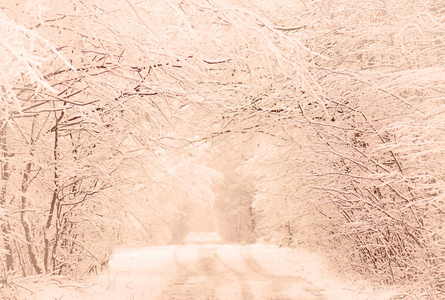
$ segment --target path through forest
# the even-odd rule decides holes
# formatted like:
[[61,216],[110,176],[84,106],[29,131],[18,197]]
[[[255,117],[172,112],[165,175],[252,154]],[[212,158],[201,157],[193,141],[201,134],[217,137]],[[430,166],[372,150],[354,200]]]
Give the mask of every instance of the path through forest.
[[188,236],[186,245],[160,246],[117,250],[110,261],[108,270],[82,287],[72,284],[48,286],[33,295],[32,299],[157,299],[165,300],[180,299],[278,299],[318,300],[329,299],[388,299],[390,295],[363,290],[359,291],[357,287],[352,288],[342,281],[333,279],[329,274],[323,271],[322,263],[313,255],[297,250],[257,245],[246,246],[222,244],[215,233],[193,233]]

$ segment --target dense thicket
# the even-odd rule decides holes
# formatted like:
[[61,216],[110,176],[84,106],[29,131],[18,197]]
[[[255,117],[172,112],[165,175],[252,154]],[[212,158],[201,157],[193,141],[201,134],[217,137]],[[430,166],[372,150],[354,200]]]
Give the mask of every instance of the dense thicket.
[[215,203],[223,223],[234,225],[220,230],[231,241],[265,240],[278,245],[302,245],[324,251],[346,269],[355,270],[380,283],[412,284],[424,297],[439,298],[444,295],[444,172],[445,168],[444,115],[444,9],[440,1],[180,1],[40,1],[36,3],[7,0],[0,6],[0,94],[1,98],[0,123],[2,266],[2,282],[9,284],[13,277],[44,273],[81,274],[105,264],[111,248],[117,243],[138,240],[147,244],[182,240],[186,232],[182,225],[197,203]]
[[[0,128],[1,148],[1,188],[0,192],[2,243],[1,281],[7,286],[17,277],[38,274],[57,274],[82,275],[102,268],[106,263],[113,247],[126,242],[161,243],[175,239],[182,227],[177,222],[193,204],[212,201],[213,194],[208,190],[216,172],[203,166],[187,151],[175,149],[191,144],[193,120],[209,113],[204,104],[196,103],[189,90],[191,83],[180,78],[199,73],[189,61],[189,55],[166,49],[169,37],[161,35],[165,42],[161,42],[140,17],[145,12],[143,7],[136,8],[129,2],[116,10],[116,2],[104,1],[84,3],[77,1],[37,2],[5,1],[0,12],[1,32],[0,84],[1,92]],[[166,5],[151,23],[168,31],[169,11]],[[204,147],[194,147],[194,154],[204,151]]]
[[256,175],[257,181],[255,198],[253,205],[257,214],[256,229],[259,238],[287,245],[305,244],[309,246],[326,249],[343,266],[347,266],[381,283],[410,284],[417,287],[426,298],[442,298],[444,291],[444,193],[444,87],[444,10],[439,2],[403,1],[383,2],[379,1],[339,2],[312,1],[294,18],[272,18],[275,28],[290,37],[297,38],[316,54],[305,55],[316,95],[312,95],[293,78],[277,81],[253,101],[250,110],[256,121],[244,114],[245,125],[257,122],[253,132],[263,145],[262,149],[245,162],[242,170]]

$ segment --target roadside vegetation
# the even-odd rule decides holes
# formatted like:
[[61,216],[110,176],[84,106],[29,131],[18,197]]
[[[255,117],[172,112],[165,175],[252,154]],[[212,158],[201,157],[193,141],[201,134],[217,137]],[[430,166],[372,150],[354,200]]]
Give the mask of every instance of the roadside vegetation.
[[104,1],[51,0],[35,1],[4,0],[0,5],[0,228],[1,251],[0,278],[5,293],[26,287],[25,280],[48,275],[66,275],[80,277],[102,271],[114,246],[125,244],[157,244],[179,242],[186,236],[188,219],[199,206],[215,205],[222,234],[229,242],[260,242],[292,247],[304,247],[323,253],[346,274],[357,273],[380,285],[398,285],[408,298],[441,299],[445,294],[445,171],[445,8],[439,0],[291,1]]

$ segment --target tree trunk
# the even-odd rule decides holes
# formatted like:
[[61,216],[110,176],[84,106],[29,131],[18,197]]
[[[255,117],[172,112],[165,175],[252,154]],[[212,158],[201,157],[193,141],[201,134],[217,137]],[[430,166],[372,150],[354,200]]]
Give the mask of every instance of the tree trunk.
[[[51,261],[53,269],[55,268],[55,262],[54,257],[55,257],[58,239],[58,233],[56,230],[56,239],[55,244],[51,246],[51,240],[50,232],[54,231],[49,229],[55,225],[53,225],[53,219],[58,200],[57,195],[59,191],[59,176],[58,171],[59,149],[59,124],[65,114],[62,112],[58,118],[55,112],[56,122],[53,128],[54,132],[54,138],[53,151],[54,165],[53,180],[54,186],[50,208],[47,220],[44,231],[45,248],[44,249],[44,264],[45,270],[48,274],[49,269],[48,264],[49,266],[50,255],[49,255],[51,251]],[[58,220],[55,221],[58,222]]]
[[43,270],[38,261],[37,250],[35,246],[31,232],[32,225],[30,223],[29,219],[28,219],[26,210],[28,206],[27,201],[26,192],[28,188],[30,181],[29,177],[31,170],[32,162],[28,162],[25,169],[23,173],[21,189],[22,194],[21,201],[21,222],[24,229],[26,241],[28,246],[28,252],[31,263],[37,274],[42,274]]
[[[12,155],[8,154],[6,132],[7,127],[6,123],[2,123],[0,130],[0,162],[1,166],[0,173],[1,171],[0,177],[2,184],[0,194],[0,207],[5,207],[6,201],[7,184],[9,179],[10,172],[9,167],[9,163],[8,159]],[[4,220],[1,225],[1,231],[3,235],[2,239],[4,247],[7,252],[5,257],[6,273],[13,268],[13,264],[14,262],[12,254],[12,248],[10,239],[10,227],[7,220]]]

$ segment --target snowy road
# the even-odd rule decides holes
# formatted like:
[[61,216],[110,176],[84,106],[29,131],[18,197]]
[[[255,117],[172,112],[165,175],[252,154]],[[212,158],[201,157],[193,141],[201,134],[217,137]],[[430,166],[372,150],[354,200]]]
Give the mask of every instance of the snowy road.
[[216,299],[220,300],[251,299],[333,300],[354,299],[388,299],[388,296],[367,292],[354,290],[341,281],[335,280],[323,273],[322,264],[311,254],[289,249],[255,245],[248,246],[219,244],[214,235],[202,234],[189,235],[187,245],[160,246],[131,249],[123,249],[116,251],[109,264],[109,269],[97,278],[91,286],[85,289],[64,288],[48,289],[34,299],[158,299],[163,300],[178,299]]
[[289,268],[284,266],[288,264],[277,256],[272,256],[269,249],[260,249],[249,247],[213,245],[188,245],[174,249],[173,256],[177,273],[173,280],[171,280],[163,292],[161,299],[278,299],[323,299],[322,290],[314,284],[300,276],[291,272],[283,272]]

